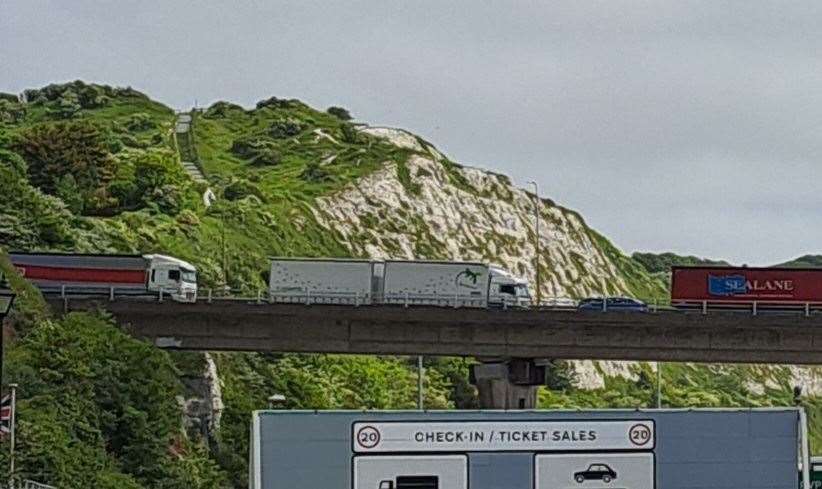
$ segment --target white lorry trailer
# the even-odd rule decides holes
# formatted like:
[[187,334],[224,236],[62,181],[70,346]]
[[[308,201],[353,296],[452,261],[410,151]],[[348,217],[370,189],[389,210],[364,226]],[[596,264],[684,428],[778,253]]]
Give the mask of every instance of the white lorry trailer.
[[269,299],[273,302],[293,302],[302,303],[427,305],[459,307],[485,307],[526,306],[530,303],[527,282],[498,267],[471,262],[419,261],[402,261],[398,260],[380,261],[324,259],[299,259],[277,258],[272,260],[269,284]]
[[300,259],[278,258],[272,260],[270,268],[269,287],[270,301],[279,302],[353,304],[371,304],[375,263],[365,260],[329,259]]
[[189,263],[179,259],[159,254],[137,255],[68,254],[58,253],[34,253],[12,252],[10,256],[12,263],[23,276],[46,293],[95,294],[133,294],[162,293],[179,302],[196,302],[197,294],[197,281],[196,268]]

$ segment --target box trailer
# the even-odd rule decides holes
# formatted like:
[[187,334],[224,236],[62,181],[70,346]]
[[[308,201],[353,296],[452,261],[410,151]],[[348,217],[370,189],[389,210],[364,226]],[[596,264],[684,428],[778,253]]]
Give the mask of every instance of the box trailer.
[[189,263],[172,257],[158,254],[140,255],[120,255],[13,252],[9,254],[12,263],[21,274],[45,293],[88,294],[132,294],[136,295],[161,292],[180,302],[195,302],[197,297],[197,283],[196,268]]
[[336,259],[273,258],[270,265],[269,288],[269,297],[272,302],[318,303],[341,304],[371,304],[374,275],[374,263],[366,260]]
[[269,288],[269,300],[273,302],[344,304],[385,304],[449,306],[453,307],[526,306],[531,303],[527,282],[500,268],[481,263],[433,261],[403,261],[399,260],[375,261],[348,259],[273,258],[270,265]]
[[431,261],[400,261],[390,260],[385,262],[381,299],[383,303],[391,304],[468,306],[469,307],[487,307],[491,280],[490,267],[482,263]]
[[822,307],[822,268],[760,268],[738,267],[672,267],[672,280],[671,295],[672,305],[679,307],[692,307],[702,305],[714,307],[749,307],[754,303],[763,308],[773,307],[784,308],[797,307]]
[[797,467],[803,467],[802,478],[809,486],[806,418],[801,407],[749,409],[675,409],[503,411],[254,411],[250,432],[249,489],[291,489],[300,487],[331,489],[577,489],[759,489],[792,488],[797,486]]

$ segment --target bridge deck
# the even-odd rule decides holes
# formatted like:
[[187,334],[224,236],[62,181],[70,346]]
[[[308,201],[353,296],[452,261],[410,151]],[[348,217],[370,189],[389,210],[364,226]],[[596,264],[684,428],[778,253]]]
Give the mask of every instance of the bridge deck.
[[581,312],[570,310],[500,310],[426,307],[257,304],[253,302],[225,300],[192,304],[121,299],[111,302],[104,299],[71,299],[49,298],[55,309],[69,311],[105,308],[134,336],[146,339],[161,347],[190,350],[215,350],[428,355],[582,359],[602,359],[717,362],[748,362],[822,364],[822,314],[770,313],[712,312],[708,314],[665,311],[655,313]]

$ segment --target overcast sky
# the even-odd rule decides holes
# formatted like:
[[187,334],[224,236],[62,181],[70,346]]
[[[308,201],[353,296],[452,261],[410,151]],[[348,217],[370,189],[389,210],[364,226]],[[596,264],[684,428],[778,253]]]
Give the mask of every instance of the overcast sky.
[[402,1],[232,2],[3,0],[0,4],[0,91],[12,91],[75,79],[133,86],[178,109],[225,99],[247,105],[271,95],[299,98],[321,109],[333,104],[348,107],[358,120],[406,128],[425,137],[457,161],[510,174],[519,185],[536,179],[542,194],[581,212],[588,222],[625,250],[667,250],[767,265],[822,250],[822,1],[570,1],[560,2]]

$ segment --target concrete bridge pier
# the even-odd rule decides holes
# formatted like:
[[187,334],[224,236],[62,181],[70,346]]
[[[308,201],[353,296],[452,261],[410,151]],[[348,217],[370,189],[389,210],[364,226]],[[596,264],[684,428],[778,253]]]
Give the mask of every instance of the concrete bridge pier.
[[539,385],[544,385],[547,361],[539,359],[506,358],[508,359],[480,359],[480,363],[473,366],[471,373],[471,382],[478,388],[480,405],[481,409],[535,409],[537,405],[537,394]]

